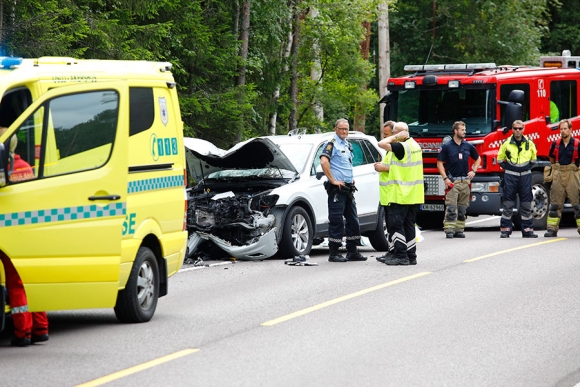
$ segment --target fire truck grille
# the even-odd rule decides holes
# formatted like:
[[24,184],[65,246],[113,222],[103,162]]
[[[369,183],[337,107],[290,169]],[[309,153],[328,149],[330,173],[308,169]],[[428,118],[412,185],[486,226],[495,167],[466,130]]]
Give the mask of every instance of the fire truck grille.
[[445,193],[445,185],[441,176],[439,175],[424,175],[425,191],[425,196],[443,196]]

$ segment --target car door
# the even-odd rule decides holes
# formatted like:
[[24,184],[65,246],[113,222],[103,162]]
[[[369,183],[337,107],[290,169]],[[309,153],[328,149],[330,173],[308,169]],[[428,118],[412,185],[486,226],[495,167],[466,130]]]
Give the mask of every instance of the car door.
[[23,113],[0,139],[6,145],[14,135],[20,140],[16,152],[31,166],[32,174],[26,178],[12,181],[0,189],[0,247],[12,260],[25,285],[31,310],[49,310],[106,307],[114,306],[117,294],[121,251],[121,233],[126,210],[128,160],[127,156],[128,88],[126,82],[119,81],[114,83],[86,84],[55,89],[44,94]]
[[370,142],[364,139],[350,139],[353,149],[353,168],[355,184],[358,190],[355,194],[358,214],[362,224],[368,217],[375,219],[379,203],[379,195],[378,174],[373,167],[380,152],[376,150],[374,155],[370,150],[375,149]]

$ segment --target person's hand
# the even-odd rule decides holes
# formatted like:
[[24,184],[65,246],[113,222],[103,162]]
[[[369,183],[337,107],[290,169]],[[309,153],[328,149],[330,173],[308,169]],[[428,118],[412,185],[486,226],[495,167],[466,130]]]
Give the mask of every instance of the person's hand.
[[408,131],[404,130],[400,132],[399,131],[396,135],[395,133],[395,138],[398,142],[403,141],[409,138],[409,134]]

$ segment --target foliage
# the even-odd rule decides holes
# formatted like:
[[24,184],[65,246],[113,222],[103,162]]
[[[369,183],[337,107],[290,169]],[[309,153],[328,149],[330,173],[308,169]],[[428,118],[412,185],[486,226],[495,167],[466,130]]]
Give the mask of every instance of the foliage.
[[[157,60],[171,62],[178,85],[182,113],[187,135],[204,138],[225,149],[234,143],[242,126],[242,138],[268,134],[269,117],[277,112],[277,133],[285,133],[293,106],[290,96],[292,62],[296,59],[298,99],[296,107],[298,126],[310,130],[330,130],[337,117],[354,118],[355,106],[361,106],[367,117],[367,133],[378,134],[378,97],[376,77],[376,55],[364,60],[359,50],[364,37],[363,21],[376,22],[377,0],[252,0],[248,59],[241,63],[239,29],[241,0],[0,0],[2,27],[0,44],[3,54],[28,57],[51,55],[83,58]],[[388,0],[390,5],[391,75],[402,75],[404,64],[471,62],[495,62],[499,64],[537,64],[540,53],[560,53],[564,48],[580,55],[580,31],[574,26],[580,12],[578,0],[504,0]],[[294,13],[300,16],[297,58],[286,56]],[[235,86],[242,63],[246,69],[246,84]],[[319,123],[314,111],[316,105],[323,106],[324,121]],[[311,79],[311,69],[320,63],[319,79]],[[372,48],[378,45],[372,35]],[[312,17],[312,9],[319,13]]]

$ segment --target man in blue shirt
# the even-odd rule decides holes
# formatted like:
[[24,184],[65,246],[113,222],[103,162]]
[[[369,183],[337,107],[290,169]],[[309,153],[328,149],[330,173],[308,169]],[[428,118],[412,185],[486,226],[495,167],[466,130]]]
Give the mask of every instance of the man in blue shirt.
[[[443,227],[447,238],[465,238],[464,232],[466,216],[466,211],[469,204],[471,184],[471,180],[475,175],[481,161],[481,159],[475,147],[471,144],[465,141],[466,133],[466,127],[464,121],[457,121],[452,125],[453,133],[453,139],[442,145],[440,152],[438,156],[437,167],[444,180],[446,190],[445,203],[446,209]],[[474,161],[471,171],[468,167],[468,161],[470,156]]]
[[[353,177],[353,156],[351,144],[346,140],[349,130],[349,122],[345,119],[338,119],[335,124],[335,134],[332,140],[326,144],[320,157],[321,166],[328,180],[325,184],[328,196],[329,227],[328,234],[330,255],[328,260],[331,262],[364,261],[368,259],[358,252],[357,247],[360,242],[360,230],[354,194],[355,189]],[[339,254],[338,250],[342,243],[342,238],[346,234],[347,257]]]

